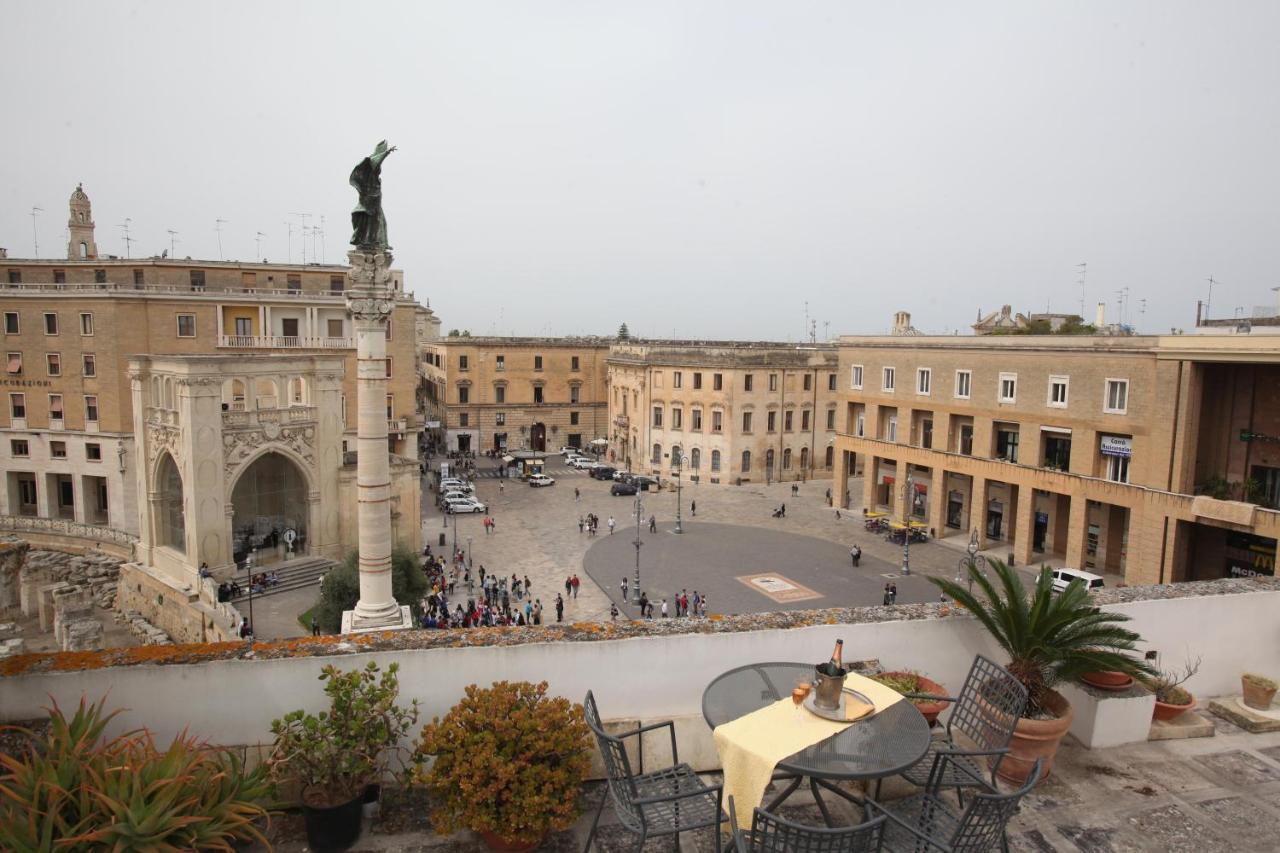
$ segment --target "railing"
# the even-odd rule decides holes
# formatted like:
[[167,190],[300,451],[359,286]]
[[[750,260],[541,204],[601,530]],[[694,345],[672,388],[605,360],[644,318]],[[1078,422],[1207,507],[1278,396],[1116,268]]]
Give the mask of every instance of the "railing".
[[[231,294],[247,296],[285,297],[295,299],[313,299],[322,298],[343,301],[346,297],[346,292],[332,292],[327,289],[311,290],[279,288],[245,287],[241,285],[192,285],[188,283],[163,284],[165,283],[139,284],[113,282],[92,282],[60,283],[39,282],[35,283],[0,283],[0,289],[22,292],[131,292],[149,294]],[[401,293],[394,293],[395,298],[408,299]]]
[[20,532],[52,534],[81,538],[130,547],[138,542],[138,536],[113,528],[77,522],[73,520],[6,515],[0,515],[0,528]]
[[395,419],[388,419],[388,433],[402,433],[407,431],[407,418],[397,418]]
[[230,335],[220,334],[218,346],[222,348],[265,348],[269,349],[290,348],[325,349],[352,349],[355,345],[353,337],[262,335]]
[[292,406],[287,408],[238,411],[224,411],[222,415],[224,428],[236,428],[257,427],[269,424],[291,424],[313,422],[317,417],[317,408],[313,406]]

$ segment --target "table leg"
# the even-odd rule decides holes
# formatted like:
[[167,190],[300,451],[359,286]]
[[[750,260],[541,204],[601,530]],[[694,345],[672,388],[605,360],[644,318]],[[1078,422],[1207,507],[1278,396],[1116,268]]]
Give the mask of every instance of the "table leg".
[[828,809],[821,796],[819,787],[820,783],[816,778],[810,777],[809,782],[812,794],[827,827],[832,827],[835,825]]
[[859,807],[863,806],[865,803],[864,799],[841,789],[829,782],[819,779],[813,779],[813,783],[843,798],[847,801]]
[[772,813],[798,788],[802,781],[803,777],[795,776],[786,788],[765,807],[765,811]]

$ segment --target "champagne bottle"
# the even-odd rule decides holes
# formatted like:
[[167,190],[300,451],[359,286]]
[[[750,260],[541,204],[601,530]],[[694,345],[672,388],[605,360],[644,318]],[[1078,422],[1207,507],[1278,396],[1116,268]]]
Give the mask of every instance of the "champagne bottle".
[[837,638],[832,655],[827,664],[827,675],[836,677],[844,673],[842,658],[843,640]]

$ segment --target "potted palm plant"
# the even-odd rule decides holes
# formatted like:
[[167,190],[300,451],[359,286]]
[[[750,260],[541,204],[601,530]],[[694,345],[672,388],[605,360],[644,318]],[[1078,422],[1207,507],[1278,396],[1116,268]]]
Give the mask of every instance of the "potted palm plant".
[[1113,671],[1136,675],[1154,675],[1150,665],[1132,654],[1141,638],[1121,625],[1129,619],[1125,614],[1104,612],[1092,604],[1082,580],[1072,581],[1060,595],[1053,592],[1051,568],[1042,567],[1030,597],[1016,571],[1000,560],[990,560],[990,565],[1000,584],[998,589],[982,571],[970,566],[969,575],[980,596],[952,581],[930,577],[930,582],[975,617],[1008,655],[1008,669],[1028,691],[1028,706],[1016,726],[1008,755],[999,764],[999,776],[1020,785],[1037,759],[1044,758],[1043,778],[1049,775],[1059,744],[1072,723],[1071,704],[1053,687],[1092,671]]
[[407,710],[396,705],[398,690],[397,665],[393,663],[380,675],[377,663],[370,661],[364,669],[342,672],[332,665],[325,666],[320,677],[331,707],[315,716],[300,709],[272,722],[275,745],[267,763],[274,778],[299,785],[309,845],[316,851],[344,851],[359,838],[366,788],[377,783],[400,741],[406,738],[418,719],[417,700]]

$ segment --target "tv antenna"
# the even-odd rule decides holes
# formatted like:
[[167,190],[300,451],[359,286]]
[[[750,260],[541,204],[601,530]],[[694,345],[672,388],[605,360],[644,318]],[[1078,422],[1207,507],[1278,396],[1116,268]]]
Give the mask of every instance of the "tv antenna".
[[1087,271],[1087,263],[1083,262],[1075,266],[1078,271],[1078,278],[1077,282],[1080,287],[1081,292],[1080,303],[1080,312],[1081,322],[1083,323],[1085,319],[1085,309],[1086,295],[1085,291]]
[[292,264],[292,235],[293,225],[291,221],[287,220],[283,222],[287,227],[287,259],[288,263]]
[[258,231],[255,237],[255,252],[256,258],[262,258],[261,248],[261,239],[267,236],[264,232]]
[[290,215],[299,217],[301,221],[302,239],[302,263],[306,265],[306,237],[308,230],[307,219],[312,215],[308,213],[291,212]]
[[215,220],[215,232],[217,233],[217,237],[220,261],[224,260],[222,243],[221,238],[222,229],[221,226],[228,223],[228,221],[220,218]]
[[324,215],[320,215],[320,225],[319,230],[321,246],[321,264],[327,263],[327,252],[325,246],[325,219]]
[[39,257],[38,239],[37,218],[38,214],[44,210],[37,206],[32,206],[30,214],[33,225],[33,237],[34,257],[38,259]]
[[171,243],[170,252],[170,258],[176,258],[176,242],[180,241],[177,239],[178,231],[171,229],[167,229],[167,232],[170,236]]
[[118,228],[122,229],[123,235],[123,239],[125,243],[125,255],[126,259],[130,258],[130,252],[132,240],[129,231],[131,219],[126,217],[125,221],[117,226]]
[[1208,279],[1208,296],[1205,305],[1204,319],[1209,319],[1210,315],[1210,308],[1213,288],[1215,284],[1221,284],[1216,282],[1212,275]]

